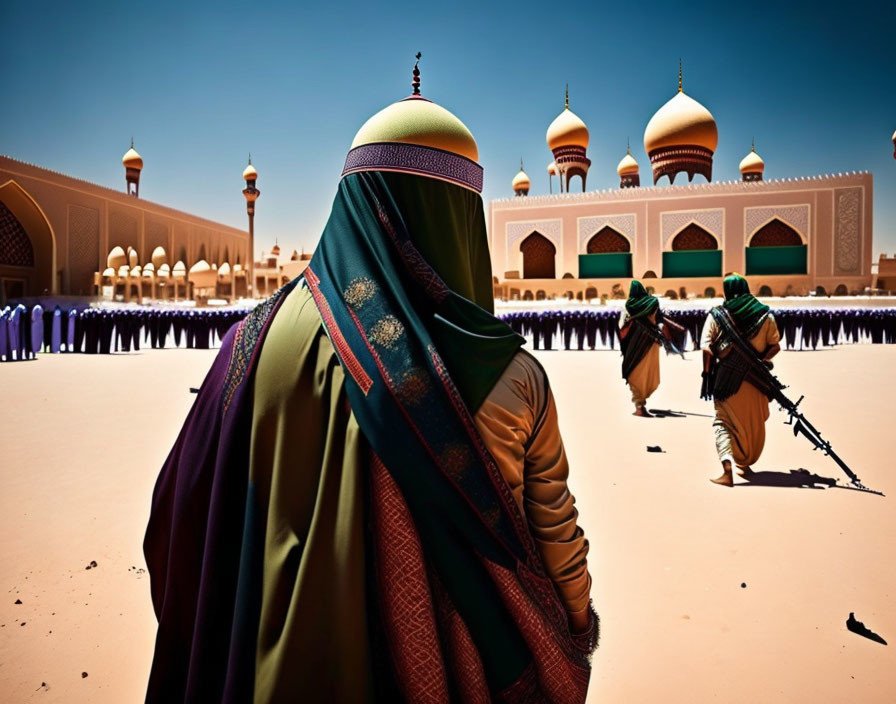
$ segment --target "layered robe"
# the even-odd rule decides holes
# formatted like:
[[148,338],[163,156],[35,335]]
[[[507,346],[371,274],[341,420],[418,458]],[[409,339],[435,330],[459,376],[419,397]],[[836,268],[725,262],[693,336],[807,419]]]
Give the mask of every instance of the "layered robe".
[[[647,334],[635,329],[636,322],[632,321],[632,326],[624,342],[623,355],[623,375],[630,388],[632,396],[632,401],[636,407],[642,407],[646,405],[646,401],[658,387],[660,382],[660,342],[652,342],[640,349],[637,360],[628,359],[629,365],[626,364],[626,355],[630,356],[636,354],[631,336]],[[646,323],[652,326],[656,326],[657,310],[646,316]],[[619,324],[621,330],[630,320],[627,313],[623,313],[620,317]],[[633,364],[631,371],[626,368]]]
[[[456,294],[426,263],[440,252],[466,251],[456,272],[445,266],[453,285],[486,304],[491,289],[481,200],[461,188],[414,176],[360,173],[345,177],[320,245],[303,277],[283,288],[229,332],[157,483],[145,547],[159,627],[147,701],[411,701],[584,702],[598,622],[588,603],[587,544],[576,522],[553,405],[543,373],[531,357],[519,352],[519,337],[481,308]],[[432,218],[432,238],[410,241],[404,218],[418,226]],[[568,617],[584,611],[588,629],[572,634]]]
[[[720,461],[729,460],[739,468],[750,467],[759,459],[765,443],[765,423],[769,416],[769,397],[745,379],[734,394],[723,400],[714,399],[715,415],[713,425],[716,447]],[[746,341],[761,355],[771,346],[780,342],[780,334],[773,315],[769,313],[751,338]],[[710,314],[705,322],[701,338],[701,349],[712,351],[720,335],[719,325]],[[723,358],[732,352],[729,348],[718,353]]]

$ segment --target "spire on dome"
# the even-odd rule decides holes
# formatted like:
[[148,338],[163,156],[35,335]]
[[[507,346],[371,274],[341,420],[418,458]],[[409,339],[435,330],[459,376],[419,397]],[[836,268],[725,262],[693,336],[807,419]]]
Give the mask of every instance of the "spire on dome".
[[683,92],[683,88],[682,65],[682,61],[679,57],[679,66],[678,89],[679,93]]
[[416,61],[414,65],[413,72],[412,89],[413,87],[413,95],[421,95],[420,88],[420,73],[418,65],[420,60],[422,56],[422,52],[417,52],[416,57]]
[[568,83],[566,84],[565,97],[565,109],[569,110],[569,96]]

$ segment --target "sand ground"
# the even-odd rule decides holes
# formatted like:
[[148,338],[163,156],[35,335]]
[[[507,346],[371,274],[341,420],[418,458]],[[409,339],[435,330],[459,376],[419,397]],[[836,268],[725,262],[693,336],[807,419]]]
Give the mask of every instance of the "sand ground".
[[[802,408],[867,484],[888,493],[887,498],[845,489],[741,485],[729,490],[707,482],[717,471],[709,417],[642,419],[631,416],[628,393],[619,376],[619,355],[610,351],[538,353],[551,378],[571,465],[571,483],[590,542],[594,601],[602,617],[602,640],[595,658],[590,702],[890,702],[896,700],[896,514],[891,503],[896,492],[891,450],[896,347],[846,346],[823,351],[781,353],[776,370],[796,393],[807,393]],[[200,384],[215,351],[151,350],[125,356],[43,355],[35,362],[0,365],[0,702],[120,702],[142,701],[155,633],[141,546],[154,479],[192,402],[188,387]],[[837,467],[782,425],[783,414],[773,409],[765,453],[755,469],[782,485],[791,470],[803,467],[825,477],[842,478]],[[663,383],[648,406],[709,415],[712,405],[698,400],[700,363],[693,352],[688,360],[664,358]],[[894,645],[884,646],[848,632],[844,625],[850,611]],[[647,453],[646,445],[660,445],[665,453]]]

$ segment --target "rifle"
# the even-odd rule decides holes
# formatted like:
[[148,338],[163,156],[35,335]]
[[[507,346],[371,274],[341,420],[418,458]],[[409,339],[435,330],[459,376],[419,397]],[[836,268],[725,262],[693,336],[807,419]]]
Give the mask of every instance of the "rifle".
[[783,392],[786,387],[771,371],[760,358],[753,347],[745,342],[736,331],[733,323],[726,312],[717,308],[710,311],[731,343],[731,350],[749,363],[749,371],[745,379],[764,392],[772,400],[776,401],[788,415],[788,419],[785,423],[793,426],[794,437],[801,434],[814,445],[814,450],[822,450],[825,455],[830,456],[849,478],[855,488],[883,496],[884,494],[865,486],[858,477],[833,449],[831,443],[823,438],[820,433],[798,408],[805,396],[801,396],[796,402],[791,401]]

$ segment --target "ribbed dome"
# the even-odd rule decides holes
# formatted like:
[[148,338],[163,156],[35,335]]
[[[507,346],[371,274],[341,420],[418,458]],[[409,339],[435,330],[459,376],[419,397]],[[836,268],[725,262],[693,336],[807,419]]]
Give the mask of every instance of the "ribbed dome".
[[589,141],[589,133],[586,125],[580,118],[567,107],[553,121],[548,128],[546,135],[547,144],[550,150],[566,146],[575,146],[587,148]]
[[742,174],[753,173],[763,173],[765,164],[763,159],[757,154],[753,148],[741,161],[739,165],[739,169]]
[[397,142],[436,148],[462,156],[474,161],[478,161],[478,148],[471,132],[456,116],[446,109],[420,96],[410,96],[379,111],[366,121],[358,131],[351,145],[351,150],[367,144]]
[[142,158],[134,148],[133,141],[132,139],[131,146],[123,156],[122,158],[122,162],[125,167],[132,168],[139,170],[143,169],[143,162]]
[[531,183],[529,177],[522,168],[513,179],[511,184],[514,191],[525,190],[529,190]]
[[648,122],[644,135],[644,148],[649,154],[657,148],[689,145],[702,147],[712,152],[716,149],[718,138],[717,126],[711,113],[704,106],[680,90],[676,95],[661,107]]
[[617,167],[617,173],[621,176],[636,174],[639,172],[639,167],[637,162],[629,152],[622,158]]

